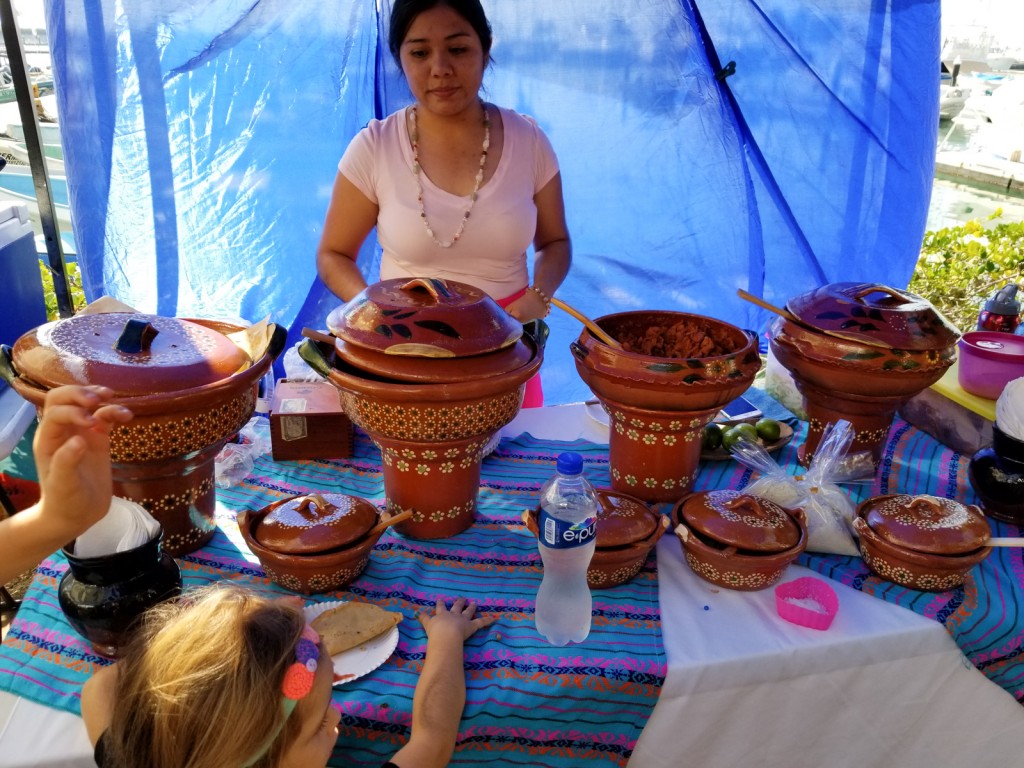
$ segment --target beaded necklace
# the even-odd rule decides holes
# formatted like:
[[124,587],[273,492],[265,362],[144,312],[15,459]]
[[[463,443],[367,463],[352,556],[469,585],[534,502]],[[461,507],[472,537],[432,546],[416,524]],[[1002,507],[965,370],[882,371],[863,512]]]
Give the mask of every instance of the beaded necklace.
[[436,245],[443,248],[450,248],[459,240],[463,233],[477,198],[484,174],[484,168],[490,143],[490,119],[486,105],[482,101],[484,136],[479,166],[475,179],[475,185],[470,197],[470,201],[457,230],[450,241],[438,240],[427,219],[425,208],[418,149],[417,108],[414,104],[411,108],[410,124],[410,136],[413,154],[413,172],[416,179],[418,200],[420,215],[422,221],[428,234]]

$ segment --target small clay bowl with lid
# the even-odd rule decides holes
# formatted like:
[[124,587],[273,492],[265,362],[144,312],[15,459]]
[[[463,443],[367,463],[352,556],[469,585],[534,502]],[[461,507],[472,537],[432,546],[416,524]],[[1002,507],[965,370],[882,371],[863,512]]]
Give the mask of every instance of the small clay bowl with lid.
[[[669,521],[667,517],[653,510],[649,505],[634,497],[606,489],[598,489],[597,494],[599,505],[595,551],[588,569],[587,580],[591,588],[609,588],[628,582],[641,570],[649,554],[668,527]],[[537,537],[539,508],[534,508],[523,512],[523,520],[528,529]]]
[[512,345],[523,336],[523,327],[484,292],[469,284],[433,278],[384,280],[370,285],[345,304],[330,313],[326,323],[332,334],[350,344],[388,355],[428,358],[460,358],[491,353]]
[[365,568],[371,550],[387,527],[411,517],[411,510],[394,515],[387,512],[380,513],[368,500],[345,494],[311,494],[290,497],[277,501],[258,511],[243,510],[238,515],[237,521],[243,538],[272,581],[287,589],[309,595],[339,589],[354,580]]
[[732,490],[713,490],[687,494],[674,505],[671,516],[675,532],[680,541],[686,561],[694,572],[707,581],[725,588],[748,591],[764,589],[780,581],[787,567],[805,549],[807,542],[807,524],[803,509],[786,509],[766,499]]
[[944,591],[962,585],[971,569],[985,559],[991,551],[991,529],[979,507],[929,495],[888,494],[869,498],[859,505],[853,523],[865,562],[876,575],[906,587],[926,591]]

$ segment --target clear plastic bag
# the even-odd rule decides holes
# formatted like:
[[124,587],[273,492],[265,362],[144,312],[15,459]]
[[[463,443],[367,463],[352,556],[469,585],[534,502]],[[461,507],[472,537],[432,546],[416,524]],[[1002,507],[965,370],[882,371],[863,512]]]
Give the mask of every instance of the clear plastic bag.
[[237,442],[226,443],[215,459],[215,483],[220,488],[228,488],[238,483],[253,472],[256,457],[271,452],[271,443],[269,421],[265,416],[255,416],[241,429]]
[[855,510],[854,502],[836,483],[847,481],[849,475],[861,475],[859,463],[851,467],[846,455],[855,435],[852,425],[847,420],[839,420],[825,428],[810,466],[803,475],[792,476],[779,466],[761,444],[742,440],[731,448],[731,453],[738,462],[758,472],[761,476],[745,489],[747,493],[767,499],[787,508],[802,508],[807,518],[808,526],[808,551],[846,555],[858,555],[859,551],[852,530],[852,520]]

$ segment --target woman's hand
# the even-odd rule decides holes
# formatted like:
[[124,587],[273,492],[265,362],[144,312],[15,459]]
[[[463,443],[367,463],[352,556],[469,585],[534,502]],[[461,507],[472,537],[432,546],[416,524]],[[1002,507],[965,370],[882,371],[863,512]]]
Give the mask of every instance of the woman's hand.
[[535,319],[543,319],[550,313],[550,307],[537,292],[528,288],[523,295],[506,306],[506,312],[511,316],[524,324]]

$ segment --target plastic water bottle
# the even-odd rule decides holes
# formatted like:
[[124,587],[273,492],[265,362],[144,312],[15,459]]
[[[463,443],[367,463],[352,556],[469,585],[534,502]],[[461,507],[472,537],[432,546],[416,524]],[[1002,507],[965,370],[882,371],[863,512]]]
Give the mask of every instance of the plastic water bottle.
[[586,580],[588,568],[595,549],[598,502],[594,489],[582,474],[582,458],[579,453],[565,452],[558,456],[555,475],[543,485],[540,496],[539,535],[539,548],[543,562],[543,579],[537,595],[535,617],[537,630],[554,646],[563,646],[570,642],[581,642],[588,636],[591,627],[592,597]]

